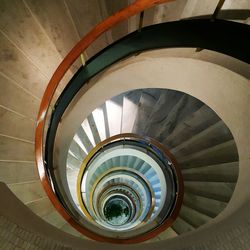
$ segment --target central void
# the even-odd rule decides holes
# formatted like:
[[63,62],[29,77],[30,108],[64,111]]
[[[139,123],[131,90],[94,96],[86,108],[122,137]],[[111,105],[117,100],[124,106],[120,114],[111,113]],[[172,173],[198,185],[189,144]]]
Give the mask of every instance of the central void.
[[115,226],[120,226],[126,223],[129,219],[131,213],[131,209],[129,205],[125,200],[118,196],[115,196],[117,197],[112,198],[105,204],[104,208],[104,212],[105,218],[106,218],[108,223]]
[[119,233],[120,232],[124,233],[142,228],[148,231],[157,224],[162,223],[170,213],[175,203],[176,187],[175,171],[170,157],[159,147],[155,145],[153,140],[144,138],[131,134],[123,134],[109,138],[92,150],[82,165],[78,177],[78,187],[77,185],[79,203],[82,209],[83,215],[93,223],[104,229]]

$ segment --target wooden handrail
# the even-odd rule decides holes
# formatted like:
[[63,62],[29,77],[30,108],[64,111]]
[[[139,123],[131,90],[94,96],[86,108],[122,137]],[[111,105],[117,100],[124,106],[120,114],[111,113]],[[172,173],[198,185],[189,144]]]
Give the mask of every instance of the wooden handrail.
[[[39,175],[43,186],[50,200],[57,210],[64,218],[64,219],[80,232],[89,237],[95,240],[116,243],[122,243],[122,240],[109,239],[96,234],[87,229],[82,227],[76,222],[73,219],[64,208],[55,195],[53,191],[46,173],[43,155],[43,134],[47,115],[50,104],[55,92],[61,80],[64,76],[69,68],[80,55],[84,51],[102,34],[117,24],[155,5],[172,1],[174,0],[136,0],[134,3],[122,9],[95,26],[87,35],[78,42],[60,64],[54,73],[45,90],[40,106],[37,118],[37,125],[35,133],[35,157]],[[140,242],[135,240],[131,242],[125,239],[124,243],[133,243]]]

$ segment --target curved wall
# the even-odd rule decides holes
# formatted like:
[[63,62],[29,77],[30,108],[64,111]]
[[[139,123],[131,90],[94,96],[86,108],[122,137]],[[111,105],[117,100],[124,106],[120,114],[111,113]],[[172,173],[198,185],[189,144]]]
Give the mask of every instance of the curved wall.
[[[181,91],[189,94],[199,99],[213,109],[226,124],[232,132],[239,151],[240,165],[240,170],[238,182],[233,196],[228,206],[222,214],[226,215],[231,213],[242,205],[250,196],[249,191],[241,192],[247,183],[250,176],[250,172],[248,168],[250,161],[246,155],[250,148],[250,140],[247,135],[250,124],[250,112],[247,107],[250,101],[250,93],[249,80],[229,70],[217,65],[203,61],[185,58],[171,57],[159,57],[160,50],[145,53],[135,57],[132,57],[117,64],[95,78],[81,91],[74,101],[75,105],[71,105],[65,114],[63,118],[57,134],[56,149],[56,162],[60,167],[60,174],[64,179],[65,171],[64,167],[66,161],[65,157],[70,142],[77,127],[87,115],[104,101],[122,92],[133,89],[140,88],[167,88]],[[77,115],[81,112],[82,116]]]

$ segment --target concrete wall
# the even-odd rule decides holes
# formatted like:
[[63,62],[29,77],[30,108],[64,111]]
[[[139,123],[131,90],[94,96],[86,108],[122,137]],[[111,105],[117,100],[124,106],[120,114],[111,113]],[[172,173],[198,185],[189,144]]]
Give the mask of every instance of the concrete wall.
[[[11,192],[4,183],[0,183],[0,199],[5,201],[4,205],[0,206],[0,248],[3,249],[82,249],[100,250],[107,249],[111,250],[116,249],[145,249],[145,245],[141,244],[135,245],[114,245],[79,239],[63,232],[45,222],[33,213],[20,201]],[[199,229],[194,233],[192,232],[174,239],[147,244],[147,250],[161,249],[172,250],[195,250],[199,249],[203,250],[210,249],[233,249],[250,249],[250,218],[249,214],[250,208],[250,202],[246,202],[241,208],[224,220],[208,228],[203,228]]]

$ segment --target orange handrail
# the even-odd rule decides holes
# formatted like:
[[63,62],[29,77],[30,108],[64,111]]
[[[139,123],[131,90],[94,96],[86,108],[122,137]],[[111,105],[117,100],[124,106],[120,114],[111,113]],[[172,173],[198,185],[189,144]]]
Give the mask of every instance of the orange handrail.
[[[87,236],[91,238],[99,241],[103,241],[117,243],[122,243],[122,240],[109,239],[96,234],[87,229],[82,227],[74,221],[61,204],[58,200],[54,193],[52,189],[48,178],[46,174],[43,156],[43,136],[46,119],[49,107],[54,94],[61,80],[67,71],[74,62],[80,55],[84,51],[102,34],[117,24],[127,19],[132,16],[145,10],[155,5],[167,2],[174,1],[172,0],[136,0],[134,3],[122,9],[95,26],[89,33],[78,42],[63,60],[57,68],[48,84],[43,96],[40,106],[37,118],[37,125],[35,135],[35,154],[36,162],[41,182],[48,196],[55,207],[58,211],[73,227]],[[129,242],[129,240],[124,240],[124,243],[136,243],[142,240],[136,240]]]

